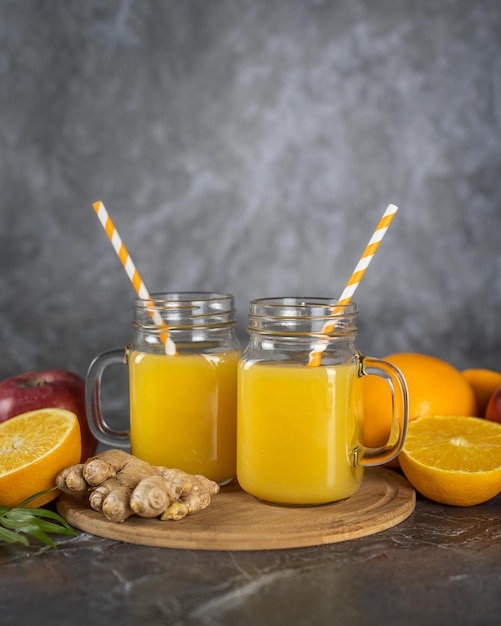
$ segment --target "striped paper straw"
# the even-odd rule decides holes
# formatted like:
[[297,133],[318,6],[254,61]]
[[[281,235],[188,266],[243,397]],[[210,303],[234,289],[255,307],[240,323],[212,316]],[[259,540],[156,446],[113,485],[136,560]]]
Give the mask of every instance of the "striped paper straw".
[[[93,207],[111,243],[123,266],[139,298],[147,300],[149,304],[153,305],[150,294],[145,284],[135,266],[115,226],[102,202],[98,201],[93,203]],[[169,355],[175,355],[177,352],[176,347],[173,341],[170,337],[168,331],[160,314],[154,307],[148,310],[154,322],[159,326],[165,328],[165,331],[160,333],[160,337],[165,346],[165,352]]]
[[[389,204],[379,222],[374,232],[349,279],[338,300],[338,305],[342,305],[349,304],[368,267],[374,256],[395,215],[398,210],[397,206],[393,204]],[[308,366],[320,366],[321,354],[326,348],[326,344],[320,344],[310,353]],[[337,325],[334,319],[333,321],[325,324],[322,330],[324,332],[330,332]],[[335,306],[332,311],[333,316],[339,313],[342,309],[342,307]]]

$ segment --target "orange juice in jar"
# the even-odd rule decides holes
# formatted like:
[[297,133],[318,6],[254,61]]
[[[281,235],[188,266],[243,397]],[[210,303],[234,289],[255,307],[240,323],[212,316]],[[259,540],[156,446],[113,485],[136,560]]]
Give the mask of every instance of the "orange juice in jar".
[[321,367],[309,367],[302,363],[242,363],[239,372],[240,387],[239,402],[241,419],[240,424],[240,444],[238,472],[241,486],[261,499],[292,504],[306,504],[342,500],[356,491],[362,480],[362,467],[354,467],[353,454],[360,442],[360,423],[353,406],[354,383],[356,379],[356,365],[344,364]]
[[[315,505],[343,500],[356,492],[362,482],[364,466],[381,464],[394,458],[403,444],[407,420],[407,391],[405,381],[396,367],[382,360],[363,356],[355,346],[357,312],[355,304],[342,305],[333,328],[326,330],[337,302],[324,298],[271,298],[252,301],[250,307],[249,343],[240,360],[238,378],[237,457],[237,477],[242,489],[262,500],[283,505]],[[388,434],[388,444],[380,449],[365,448],[362,441],[361,389],[360,378],[368,373],[380,375],[388,381],[395,405],[392,433]],[[309,357],[320,344],[322,348],[320,363],[315,365]]]
[[128,353],[130,388],[130,429],[131,453],[156,465],[165,465],[167,459],[169,467],[181,468],[192,474],[202,474],[218,482],[224,482],[235,475],[236,410],[237,364],[240,352],[236,350],[211,354],[200,353],[171,356],[142,352],[134,350]]
[[[237,366],[240,353],[239,343],[235,333],[235,313],[232,295],[204,292],[152,294],[149,300],[136,298],[134,308],[134,321],[135,335],[129,346],[110,350],[97,356],[92,363],[87,374],[87,410],[90,427],[98,439],[106,445],[130,447],[132,454],[155,465],[177,468],[192,474],[201,474],[221,484],[228,482],[236,476],[236,392]],[[130,407],[130,430],[119,431],[112,428],[103,418],[99,394],[102,375],[108,364],[128,362]],[[176,347],[176,354],[167,354],[162,338],[166,328]]]

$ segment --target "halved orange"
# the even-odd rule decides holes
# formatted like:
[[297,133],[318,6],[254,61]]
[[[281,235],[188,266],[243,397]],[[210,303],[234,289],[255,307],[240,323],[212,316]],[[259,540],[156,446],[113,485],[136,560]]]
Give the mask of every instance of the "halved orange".
[[[47,408],[21,414],[0,424],[0,505],[14,507],[33,495],[55,486],[55,478],[59,471],[69,466],[80,462],[81,448],[81,437],[78,419],[73,412],[56,408]],[[39,507],[58,496],[58,491],[52,491],[29,503],[29,507]]]
[[457,506],[472,506],[489,500],[501,492],[501,424],[470,416],[424,416],[409,423],[405,442],[399,457],[400,466],[407,479],[416,490],[428,498],[441,503]]

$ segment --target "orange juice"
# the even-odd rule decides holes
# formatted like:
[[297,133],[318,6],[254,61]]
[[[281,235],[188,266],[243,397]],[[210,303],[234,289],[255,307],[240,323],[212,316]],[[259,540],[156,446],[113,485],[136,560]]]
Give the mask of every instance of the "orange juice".
[[131,351],[128,357],[130,386],[130,429],[131,453],[154,464],[177,468],[193,474],[201,474],[220,483],[226,482],[235,476],[236,455],[236,384],[239,350],[209,354],[179,354],[174,356],[136,351]]
[[356,366],[351,364],[329,365],[309,368],[304,364],[287,362],[265,363],[248,361],[240,363],[238,377],[237,476],[241,487],[258,498],[271,502],[301,505],[326,503],[344,499],[353,494],[361,484],[364,469],[356,465],[354,454],[359,445],[361,426],[355,410],[355,384],[358,379]]

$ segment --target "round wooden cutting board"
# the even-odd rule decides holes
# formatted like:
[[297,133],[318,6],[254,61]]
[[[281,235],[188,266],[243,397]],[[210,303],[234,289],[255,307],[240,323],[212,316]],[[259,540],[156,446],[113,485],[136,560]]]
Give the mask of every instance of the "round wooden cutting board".
[[236,484],[223,487],[205,510],[178,521],[161,521],[157,519],[145,519],[134,516],[122,523],[109,522],[101,513],[91,510],[86,501],[77,500],[64,494],[59,497],[57,504],[58,511],[71,525],[83,531],[114,540],[145,545],[171,548],[201,550],[268,550],[312,546],[340,542],[376,533],[396,525],[407,518],[415,508],[415,491],[399,473],[385,468],[366,468],[363,482],[358,492],[343,502],[320,506],[299,508],[275,506],[261,502],[246,493]]

